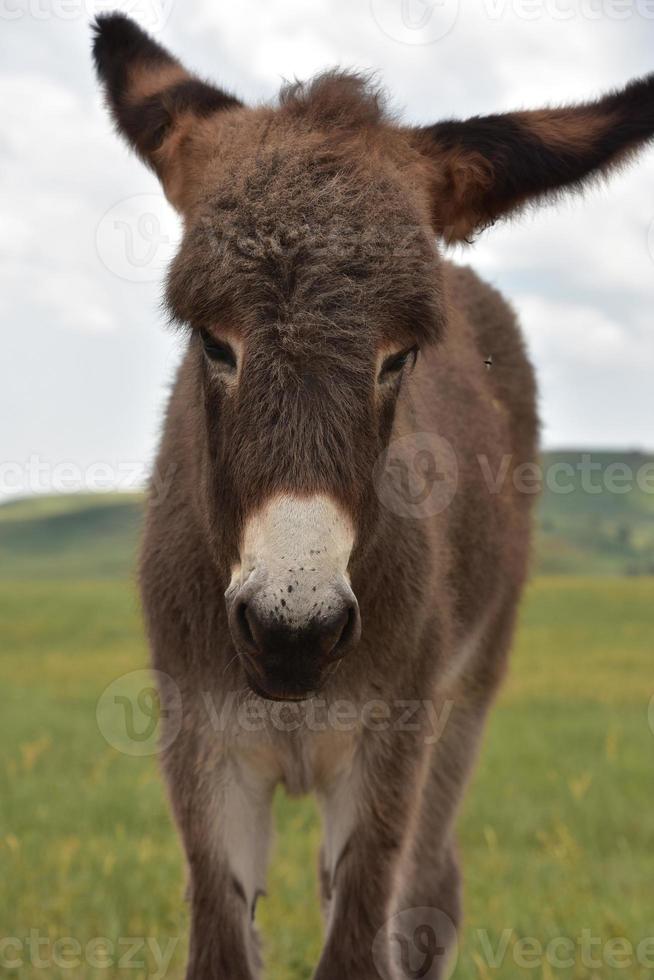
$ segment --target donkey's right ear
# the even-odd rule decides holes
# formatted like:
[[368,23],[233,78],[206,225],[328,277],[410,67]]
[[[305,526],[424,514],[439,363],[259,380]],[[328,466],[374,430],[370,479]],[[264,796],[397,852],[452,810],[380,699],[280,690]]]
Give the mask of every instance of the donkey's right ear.
[[158,175],[171,202],[180,209],[182,202],[182,156],[187,137],[199,120],[223,111],[240,107],[241,103],[231,95],[194,77],[179,62],[129,18],[119,13],[98,15],[93,25],[93,56],[97,73],[118,130],[140,156]]

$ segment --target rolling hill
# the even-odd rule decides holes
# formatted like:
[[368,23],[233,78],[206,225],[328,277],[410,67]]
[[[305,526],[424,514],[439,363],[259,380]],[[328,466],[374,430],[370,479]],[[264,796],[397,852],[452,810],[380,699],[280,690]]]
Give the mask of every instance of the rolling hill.
[[139,535],[145,502],[139,494],[75,494],[28,498],[3,504],[0,508],[0,580],[61,578],[70,579],[125,578],[134,575]]

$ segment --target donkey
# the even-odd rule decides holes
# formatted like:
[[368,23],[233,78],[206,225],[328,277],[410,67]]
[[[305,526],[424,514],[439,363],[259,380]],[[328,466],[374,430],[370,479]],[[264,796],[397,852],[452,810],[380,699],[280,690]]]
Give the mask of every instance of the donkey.
[[167,276],[166,296],[171,317],[187,334],[187,347],[169,403],[157,467],[167,488],[150,499],[142,552],[141,583],[147,628],[164,707],[162,763],[188,863],[192,918],[188,979],[252,980],[261,968],[254,923],[256,901],[264,893],[273,793],[280,783],[292,794],[316,793],[326,824],[319,875],[326,920],[326,941],[314,976],[319,980],[444,976],[460,916],[460,876],[453,824],[488,710],[504,673],[517,606],[527,571],[533,494],[520,493],[514,480],[488,482],[508,457],[515,468],[536,459],[538,428],[533,375],[513,311],[493,288],[442,258],[443,243],[465,241],[489,224],[609,172],[654,135],[654,74],[589,104],[408,127],[395,122],[369,78],[337,71],[283,87],[277,105],[248,108],[231,94],[194,76],[127,17],[110,13],[95,20],[95,66],[117,129],[158,176],[183,221],[183,240]]

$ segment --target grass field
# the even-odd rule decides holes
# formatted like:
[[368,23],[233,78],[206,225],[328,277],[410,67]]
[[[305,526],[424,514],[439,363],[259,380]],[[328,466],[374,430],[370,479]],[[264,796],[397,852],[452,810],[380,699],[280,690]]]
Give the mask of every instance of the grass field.
[[[464,863],[466,918],[454,977],[458,980],[497,978],[654,978],[654,731],[647,718],[653,687],[654,578],[536,577],[524,603],[511,674],[491,721],[476,774],[459,823]],[[121,573],[119,530],[105,514],[113,544],[92,574],[81,549],[71,548],[57,576],[39,551],[0,575],[1,654],[0,659],[0,975],[28,978],[182,978],[187,928],[182,861],[154,758],[123,755],[104,740],[96,720],[97,699],[114,678],[145,665],[147,657],[133,585]],[[276,801],[277,839],[267,897],[259,905],[271,980],[309,978],[319,950],[321,928],[314,871],[320,830],[310,801],[289,801],[280,794]],[[546,958],[524,939],[547,943],[567,937],[573,945],[550,947]],[[53,506],[42,501],[37,520],[47,520]],[[555,955],[575,965],[557,966]],[[29,508],[15,519],[29,521]]]

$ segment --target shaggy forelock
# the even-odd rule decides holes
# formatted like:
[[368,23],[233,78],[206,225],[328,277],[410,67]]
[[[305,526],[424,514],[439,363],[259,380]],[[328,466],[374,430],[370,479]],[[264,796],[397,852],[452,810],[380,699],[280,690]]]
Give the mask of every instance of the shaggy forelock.
[[436,339],[442,323],[438,266],[434,240],[396,173],[370,162],[359,133],[337,140],[312,125],[306,132],[297,126],[295,111],[306,121],[313,111],[324,113],[332,87],[351,83],[359,93],[366,92],[362,78],[329,75],[285,96],[292,119],[280,112],[222,158],[221,166],[210,183],[198,220],[189,227],[169,279],[168,297],[173,316],[184,322],[208,322],[226,318],[245,326],[254,319],[284,333],[287,340],[314,346],[337,334],[368,334],[368,348],[374,348],[376,331],[393,323],[410,331],[419,339]]
[[304,82],[297,80],[284,86],[280,93],[280,106],[283,112],[296,118],[304,119],[313,126],[329,129],[356,129],[375,125],[388,120],[385,94],[372,75],[367,73],[332,70],[320,74],[311,80]]

